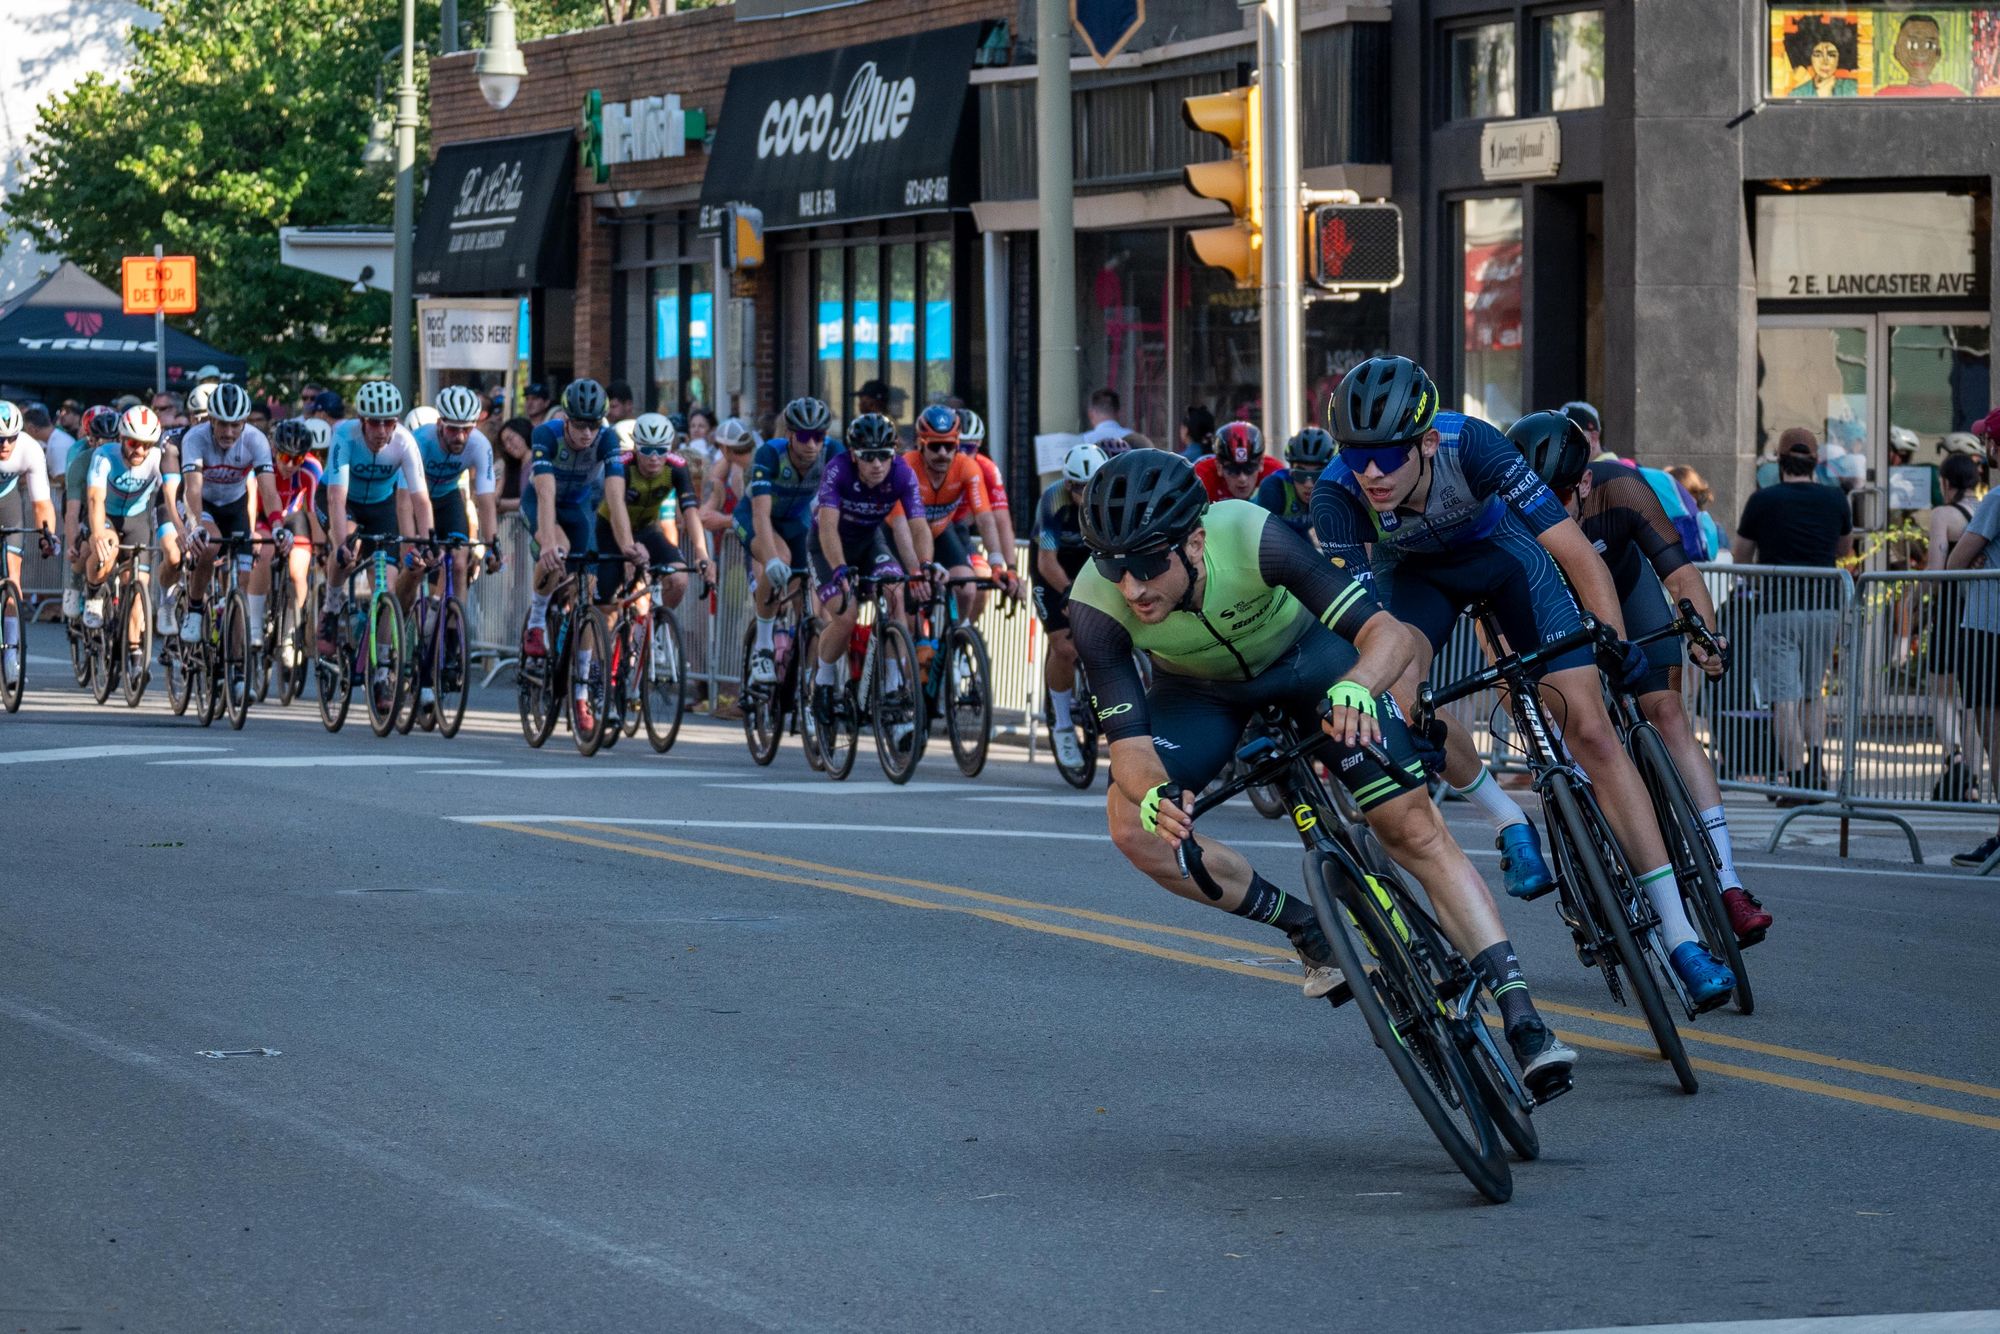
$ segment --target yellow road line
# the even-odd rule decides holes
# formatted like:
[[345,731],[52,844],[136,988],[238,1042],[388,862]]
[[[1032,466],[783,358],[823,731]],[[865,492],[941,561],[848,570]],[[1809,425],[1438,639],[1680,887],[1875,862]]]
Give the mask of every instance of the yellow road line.
[[[568,822],[574,827],[828,874],[845,875],[915,887],[1012,907],[1060,913],[1109,925],[1166,934],[1256,952],[1262,947],[1251,941],[1083,909],[1016,898],[925,880],[902,877],[853,868],[837,867],[796,858],[680,838],[627,827],[579,820]],[[1819,1053],[1814,1051],[1683,1027],[1680,1032],[1684,1042],[1705,1044],[1972,1096],[2000,1100],[2000,1088]],[[1643,1018],[1591,1008],[1537,1000],[1542,1011],[1650,1033]]]
[[[1082,941],[1208,969],[1296,985],[1295,975],[980,907],[927,901],[843,881],[815,879],[537,826],[487,820],[487,827],[794,886],[825,889],[911,908],[960,914],[1036,932]],[[1696,1070],[1963,1125],[2000,1131],[2000,1118],[1732,1064],[1691,1058]],[[1656,1049],[1559,1029],[1559,1035],[1574,1045],[1661,1061]],[[689,843],[696,847],[787,864],[799,869],[830,870],[808,862],[717,845]],[[968,897],[1045,911],[1053,906],[953,887],[937,887]],[[1630,1020],[1593,1011],[1549,1005],[1542,1008],[1636,1026]],[[1864,1073],[1891,1069],[1822,1056],[1820,1062]],[[930,883],[860,872],[864,876],[931,888]],[[623,834],[636,832],[625,828],[574,822],[583,827]],[[1789,1053],[1793,1049],[1747,1044],[1774,1054]],[[651,839],[675,843],[691,842],[650,834]],[[1124,923],[1127,919],[1098,915],[1109,922]],[[1909,1077],[1909,1072],[1893,1072],[1888,1078]]]

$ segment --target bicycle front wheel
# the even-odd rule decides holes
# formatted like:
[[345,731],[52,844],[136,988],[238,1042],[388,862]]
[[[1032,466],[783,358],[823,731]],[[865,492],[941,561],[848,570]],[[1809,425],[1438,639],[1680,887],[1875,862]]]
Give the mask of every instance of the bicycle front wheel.
[[129,708],[136,708],[143,699],[149,682],[154,640],[153,602],[146,587],[133,582],[127,585],[120,595],[116,624],[124,648],[120,676],[124,701]]
[[[114,618],[107,618],[97,630],[83,632],[91,637],[89,656],[94,665],[89,674],[87,683],[94,702],[100,705],[105,704],[113,690],[118,686],[125,664],[118,648],[117,633],[114,628],[119,622]],[[121,591],[119,601],[122,605],[124,595]]]
[[1646,780],[1673,865],[1687,915],[1735,976],[1734,1005],[1746,1016],[1754,1011],[1754,995],[1722,894],[1719,869],[1713,857],[1708,836],[1683,779],[1658,731],[1649,724],[1633,729],[1634,758]]
[[570,684],[568,706],[573,737],[580,753],[586,757],[594,754],[602,744],[607,728],[608,683],[612,661],[610,632],[603,616],[592,606],[575,617],[571,653]]
[[362,686],[367,704],[371,729],[377,737],[385,737],[395,724],[403,692],[404,623],[400,606],[391,595],[379,593],[371,599],[363,655]]
[[761,767],[771,764],[777,753],[782,737],[783,708],[780,693],[782,682],[767,685],[752,682],[751,667],[754,650],[754,630],[745,628],[739,672],[739,695],[738,700],[747,746],[754,763]]
[[[1631,926],[1627,901],[1614,879],[1608,857],[1623,858],[1595,803],[1582,797],[1566,772],[1551,773],[1545,800],[1554,813],[1550,830],[1566,874],[1579,876],[1603,935],[1608,937],[1618,957],[1625,982],[1633,992],[1662,1057],[1668,1061],[1684,1093],[1694,1094],[1699,1085],[1661,990]],[[1623,893],[1639,894],[1627,873]]]
[[1378,886],[1354,884],[1347,869],[1322,853],[1307,854],[1307,890],[1320,925],[1374,1041],[1442,1147],[1476,1190],[1491,1202],[1504,1203],[1512,1197],[1512,1178],[1501,1140],[1426,977],[1407,950],[1393,918],[1377,896],[1388,897]]
[[192,647],[177,633],[186,611],[185,597],[177,593],[167,612],[175,632],[166,642],[161,656],[166,675],[169,705],[175,716],[184,716],[191,702],[194,682],[193,657],[199,650],[199,645]]
[[66,634],[75,682],[81,688],[90,689],[96,668],[95,655],[88,636],[79,619],[65,621]]
[[913,774],[920,752],[925,720],[914,649],[908,633],[900,624],[885,619],[874,627],[876,642],[871,658],[872,666],[862,682],[862,705],[869,717],[882,770],[892,783],[905,784]]
[[414,602],[406,622],[410,637],[400,666],[397,714],[392,727],[400,735],[408,735],[420,722],[422,690],[431,684],[430,677],[434,662],[439,613],[439,602],[427,593]]
[[355,660],[355,648],[351,641],[351,618],[344,607],[335,620],[334,651],[331,657],[320,656],[316,651],[312,660],[319,714],[326,730],[337,733],[344,725],[351,705],[352,667]]
[[0,581],[0,627],[12,627],[11,635],[0,648],[0,656],[10,660],[0,663],[0,704],[9,715],[19,710],[24,695],[27,657],[20,593],[12,581]]
[[643,686],[641,704],[648,740],[657,753],[666,753],[677,739],[686,709],[687,667],[682,638],[676,617],[670,609],[661,608],[653,614],[651,632],[643,635]]
[[232,594],[224,606],[220,652],[223,707],[232,730],[241,730],[246,721],[254,685],[251,661],[252,649],[247,604],[241,594]]
[[[522,651],[517,669],[518,709],[523,736],[531,748],[540,748],[552,733],[558,710],[555,680],[555,662],[549,655],[532,657]],[[526,623],[524,618],[522,630],[516,643],[525,643]]]
[[436,658],[435,717],[438,731],[445,739],[455,737],[461,727],[469,700],[471,665],[469,657],[469,639],[464,608],[456,596],[444,600],[440,628],[440,647]]
[[981,634],[971,626],[954,626],[944,645],[944,678],[941,684],[940,696],[954,758],[962,774],[969,778],[979,775],[987,759],[993,724],[993,705],[989,654]]

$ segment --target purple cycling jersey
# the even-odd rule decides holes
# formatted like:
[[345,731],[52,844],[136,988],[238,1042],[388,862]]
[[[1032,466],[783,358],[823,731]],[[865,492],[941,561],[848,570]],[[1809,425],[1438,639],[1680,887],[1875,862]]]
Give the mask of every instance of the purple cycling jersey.
[[880,484],[871,487],[861,482],[853,456],[843,452],[827,462],[817,497],[818,507],[838,510],[841,536],[847,539],[879,527],[900,502],[906,514],[923,512],[917,478],[912,468],[899,457],[892,460],[888,473]]

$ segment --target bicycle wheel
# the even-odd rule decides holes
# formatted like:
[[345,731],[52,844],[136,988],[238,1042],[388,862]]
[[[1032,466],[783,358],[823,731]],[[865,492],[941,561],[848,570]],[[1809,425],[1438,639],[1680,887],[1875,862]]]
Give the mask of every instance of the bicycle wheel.
[[469,637],[464,607],[455,595],[445,600],[440,624],[442,645],[437,661],[434,716],[439,733],[446,739],[455,737],[460,729],[469,701],[471,666],[469,655]]
[[400,607],[393,597],[380,592],[371,598],[362,656],[361,684],[367,705],[371,729],[378,738],[386,736],[394,724],[403,692],[404,620]]
[[753,762],[761,767],[771,764],[777,753],[782,737],[783,710],[780,701],[780,683],[768,685],[752,683],[751,664],[754,648],[754,629],[746,628],[743,637],[738,679],[740,692],[738,701],[748,750]]
[[611,641],[608,627],[601,613],[592,606],[574,617],[574,633],[569,651],[570,685],[567,696],[570,726],[579,752],[586,757],[595,754],[604,739],[611,659]]
[[343,727],[350,708],[355,656],[351,618],[344,609],[334,620],[334,653],[329,657],[317,654],[315,630],[315,652],[312,659],[319,714],[325,730],[337,733]]
[[254,688],[252,660],[253,654],[247,605],[241,593],[233,593],[224,604],[220,644],[220,655],[223,710],[232,730],[241,730],[245,723]]
[[1494,1037],[1494,1029],[1482,1018],[1487,1002],[1481,1001],[1474,1009],[1461,1030],[1460,1047],[1465,1063],[1490,1118],[1499,1132],[1521,1160],[1529,1162],[1539,1158],[1541,1150],[1538,1133],[1533,1123],[1529,1108],[1519,1101],[1514,1091],[1517,1082],[1504,1063],[1506,1059]]
[[121,593],[115,623],[124,649],[119,675],[124,700],[128,708],[136,708],[142,701],[149,682],[154,640],[153,602],[146,587],[136,583],[127,584]]
[[170,709],[177,716],[184,715],[192,700],[194,682],[193,651],[177,632],[185,615],[186,607],[184,593],[177,591],[168,611],[175,633],[164,641],[161,658],[165,671]]
[[20,594],[12,580],[0,580],[0,626],[13,626],[13,637],[0,647],[0,655],[12,657],[11,671],[4,662],[0,662],[0,703],[9,715],[18,711],[24,695],[27,658]]
[[1708,838],[1684,781],[1661,736],[1649,723],[1632,729],[1633,757],[1647,783],[1689,918],[1735,976],[1734,1005],[1746,1016],[1754,1011],[1755,1000],[1741,951],[1723,901],[1719,872]]
[[1511,1172],[1497,1131],[1433,991],[1375,896],[1387,890],[1352,884],[1347,868],[1322,853],[1308,853],[1306,880],[1309,898],[1338,965],[1350,982],[1354,1000],[1373,1038],[1441,1146],[1476,1189],[1491,1202],[1505,1203],[1512,1194]]
[[649,741],[656,752],[666,753],[677,738],[686,709],[687,665],[678,620],[671,609],[658,608],[653,615],[650,632],[641,634],[643,681],[641,703],[644,723]]
[[976,777],[982,770],[988,756],[993,724],[992,677],[988,650],[978,630],[970,625],[953,626],[944,645],[944,675],[939,692],[954,758],[963,776]]
[[300,649],[300,629],[304,620],[291,577],[280,568],[274,573],[279,586],[276,619],[275,647],[277,655],[272,671],[280,705],[289,706],[300,694],[303,682],[300,665],[306,660]]
[[261,704],[268,700],[272,679],[273,650],[275,643],[272,634],[272,610],[268,598],[262,623],[249,625],[249,650],[246,658],[251,698],[254,703]]
[[406,620],[410,635],[400,664],[397,714],[392,725],[399,735],[408,735],[420,720],[422,688],[430,683],[425,679],[432,669],[439,615],[439,602],[427,593],[415,601]]
[[874,626],[876,648],[871,657],[872,664],[861,683],[863,708],[868,713],[879,759],[885,775],[894,784],[906,784],[916,768],[925,721],[914,648],[906,630],[894,621],[883,621]]
[[[1623,860],[1594,803],[1581,800],[1569,774],[1558,770],[1549,775],[1545,804],[1554,810],[1549,832],[1565,874],[1579,876],[1603,934],[1610,938],[1628,984],[1635,995],[1661,1055],[1669,1062],[1684,1093],[1694,1094],[1699,1085],[1657,981],[1631,929],[1630,908],[1614,882],[1607,855]],[[1639,894],[1628,873],[1623,876],[1630,894]],[[1616,977],[1607,968],[1607,979],[1618,996]]]
[[73,673],[77,686],[87,690],[91,688],[96,667],[95,654],[86,631],[78,619],[64,621]]
[[[1059,752],[1051,745],[1051,754],[1059,774],[1067,784],[1079,790],[1088,790],[1094,780],[1098,761],[1097,735],[1088,694],[1082,687],[1083,679],[1079,670],[1073,694],[1072,711],[1072,733],[1077,738],[1080,761],[1076,766],[1065,765]],[[1052,741],[1056,732],[1054,709],[1048,691],[1044,690],[1042,716]]]
[[200,628],[190,669],[192,702],[197,720],[202,727],[209,727],[221,712],[220,617],[215,601],[212,597],[207,601],[199,618]]
[[[95,703],[103,705],[117,686],[125,664],[117,646],[117,636],[113,627],[119,624],[115,609],[96,630],[83,632],[88,636],[88,652],[93,664],[85,682]],[[123,604],[125,595],[121,588],[116,599],[106,598],[115,608]]]

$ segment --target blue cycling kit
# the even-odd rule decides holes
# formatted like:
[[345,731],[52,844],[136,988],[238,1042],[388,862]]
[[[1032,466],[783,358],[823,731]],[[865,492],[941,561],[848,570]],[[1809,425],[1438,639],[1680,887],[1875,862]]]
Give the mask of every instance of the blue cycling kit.
[[1301,500],[1293,483],[1291,473],[1288,468],[1264,478],[1254,496],[1254,502],[1271,513],[1303,536],[1312,528],[1312,515],[1309,505]]
[[111,443],[99,447],[91,455],[86,485],[89,490],[103,489],[105,493],[104,507],[107,519],[125,517],[149,509],[163,482],[162,464],[163,452],[159,446],[151,447],[137,465],[127,463],[121,443]]
[[435,423],[418,428],[415,437],[430,495],[435,498],[446,496],[457,489],[460,477],[470,471],[474,495],[493,494],[496,484],[491,444],[481,432],[472,429],[462,450],[455,454],[446,449]]
[[421,458],[414,439],[402,425],[397,425],[389,442],[379,453],[369,449],[362,435],[360,419],[350,418],[336,426],[325,472],[327,487],[346,487],[348,505],[377,505],[393,499],[395,491],[405,489],[421,493],[425,490]]
[[748,488],[739,502],[734,517],[739,532],[747,540],[752,531],[752,499],[761,495],[771,498],[770,519],[774,529],[803,530],[823,480],[826,465],[838,448],[831,440],[823,444],[810,467],[801,468],[792,459],[789,440],[779,439],[762,444],[753,457]]
[[616,432],[608,426],[600,429],[587,447],[572,447],[565,422],[549,422],[535,428],[531,442],[531,483],[523,488],[524,508],[535,508],[540,503],[533,490],[532,479],[547,476],[554,478],[556,509],[566,513],[586,513],[593,511],[601,495],[606,477],[624,477],[624,465]]

